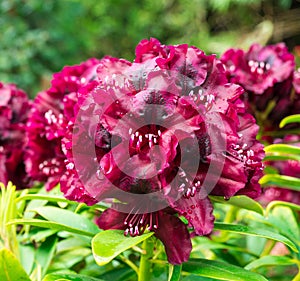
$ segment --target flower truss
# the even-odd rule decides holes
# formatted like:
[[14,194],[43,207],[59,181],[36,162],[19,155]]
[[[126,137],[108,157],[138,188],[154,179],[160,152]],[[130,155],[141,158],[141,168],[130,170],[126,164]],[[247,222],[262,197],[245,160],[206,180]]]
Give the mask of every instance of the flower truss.
[[[64,110],[72,112],[66,118],[62,132],[62,152],[66,158],[66,171],[61,178],[61,189],[67,198],[89,204],[93,204],[105,198],[116,198],[121,203],[113,203],[112,207],[104,211],[96,221],[102,229],[122,229],[126,235],[136,236],[142,234],[146,229],[154,231],[156,237],[163,242],[170,263],[179,264],[188,260],[192,248],[189,229],[193,229],[193,235],[209,235],[213,228],[213,207],[207,194],[222,196],[226,198],[240,194],[255,198],[259,196],[261,191],[258,181],[262,174],[263,146],[256,139],[258,129],[254,117],[245,111],[245,105],[240,98],[244,91],[241,87],[228,81],[223,64],[213,55],[207,55],[199,49],[185,45],[165,46],[155,39],[141,41],[136,48],[136,57],[133,63],[122,59],[105,57],[98,64],[96,77],[78,90],[76,98],[78,102],[69,107],[64,101]],[[178,217],[183,216],[188,222],[188,226]]]
[[62,129],[67,125],[68,119],[72,118],[72,112],[68,111],[65,104],[72,106],[76,101],[76,91],[82,86],[94,78],[95,67],[98,63],[98,59],[90,59],[78,65],[64,67],[61,72],[54,74],[50,89],[39,93],[34,100],[29,118],[27,124],[27,130],[28,140],[25,163],[27,172],[34,181],[46,182],[46,189],[49,190],[58,184],[61,177],[65,170],[65,157],[61,149]]
[[30,187],[30,179],[26,173],[24,163],[24,154],[26,142],[26,123],[31,105],[26,93],[22,90],[17,88],[15,84],[10,84],[0,83],[0,181],[6,185],[10,179],[12,181],[20,188]]
[[228,49],[221,57],[222,62],[226,65],[227,74],[231,82],[239,84],[247,91],[243,98],[247,106],[256,116],[259,120],[259,112],[266,112],[267,118],[258,121],[263,122],[265,127],[271,126],[273,129],[277,129],[277,126],[281,119],[296,110],[295,101],[299,102],[299,97],[293,94],[293,85],[297,85],[298,77],[297,71],[294,75],[295,61],[293,54],[289,53],[287,48],[284,43],[279,43],[274,45],[262,46],[258,44],[253,44],[247,52],[240,49]]

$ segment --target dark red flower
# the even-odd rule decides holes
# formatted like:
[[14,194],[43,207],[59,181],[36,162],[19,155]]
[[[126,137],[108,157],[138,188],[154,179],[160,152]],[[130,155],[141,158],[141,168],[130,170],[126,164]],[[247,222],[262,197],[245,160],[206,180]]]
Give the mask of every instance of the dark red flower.
[[[275,200],[285,201],[293,203],[300,205],[300,192],[286,188],[282,187],[278,187],[274,186],[275,187],[264,188],[262,194],[259,198],[259,201],[265,205]],[[293,177],[300,178],[300,162],[295,160],[288,160],[284,161],[275,161],[267,162],[266,165],[270,166],[276,169],[278,172],[280,174]],[[282,143],[294,145],[300,147],[300,135],[288,135],[281,139],[276,139],[273,143]]]
[[227,72],[231,82],[236,83],[244,87],[247,92],[243,98],[249,110],[256,115],[258,119],[262,119],[262,115],[258,112],[266,112],[268,119],[259,120],[266,125],[278,125],[282,118],[289,114],[293,103],[291,98],[291,94],[293,75],[295,65],[294,56],[288,50],[284,43],[277,44],[264,47],[254,43],[247,52],[240,49],[230,49],[223,54],[221,58],[222,62],[226,65]]
[[[102,229],[123,229],[125,233],[133,236],[142,234],[146,229],[153,231],[164,244],[170,263],[177,264],[187,261],[192,248],[188,228],[177,216],[184,216],[197,235],[207,235],[211,233],[214,221],[213,210],[208,194],[223,196],[228,198],[237,194],[244,194],[254,198],[260,194],[258,180],[262,174],[263,147],[256,139],[258,128],[253,117],[245,112],[244,103],[239,99],[244,90],[239,86],[228,82],[223,64],[213,56],[207,56],[199,49],[185,45],[165,46],[155,39],[144,40],[137,46],[135,63],[113,58],[105,58],[98,66],[96,79],[78,91],[78,103],[75,107],[76,120],[65,134],[63,146],[69,162],[69,177],[62,177],[61,184],[64,192],[76,194],[76,200],[81,201],[80,188],[84,188],[96,202],[108,197],[117,198],[122,203],[115,203],[101,215],[97,222]],[[72,181],[83,183],[78,190]]]
[[27,124],[28,140],[28,147],[26,157],[26,170],[34,180],[46,183],[46,189],[50,190],[59,183],[60,178],[66,170],[65,165],[66,158],[61,149],[61,139],[64,133],[65,128],[68,124],[69,120],[73,118],[73,105],[77,102],[75,92],[81,87],[93,79],[96,73],[96,67],[100,60],[94,59],[90,59],[78,65],[64,67],[61,72],[54,74],[51,83],[51,88],[46,91],[40,92],[34,100],[32,110]]
[[25,129],[29,111],[30,109],[31,103],[28,99],[27,95],[23,90],[19,89],[13,84],[8,84],[0,83],[0,182],[2,182],[6,185],[10,180],[19,188],[29,187],[30,179],[25,171],[24,160],[24,156],[26,141]]
[[300,68],[295,71],[294,72],[293,80],[293,84],[296,94],[300,94]]

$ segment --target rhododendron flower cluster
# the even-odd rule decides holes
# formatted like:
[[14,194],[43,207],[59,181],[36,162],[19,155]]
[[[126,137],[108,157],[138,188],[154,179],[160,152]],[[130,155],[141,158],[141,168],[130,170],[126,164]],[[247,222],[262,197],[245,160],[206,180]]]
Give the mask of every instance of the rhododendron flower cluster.
[[[49,89],[38,93],[32,104],[23,91],[10,84],[0,84],[0,181],[6,183],[10,180],[19,187],[27,187],[34,182],[43,182],[48,191],[58,184],[67,199],[92,205],[107,199],[112,204],[95,221],[101,229],[122,229],[125,235],[136,236],[150,230],[164,245],[169,263],[179,264],[188,260],[192,249],[191,238],[196,235],[211,235],[214,224],[213,206],[208,195],[222,196],[226,199],[236,195],[245,195],[259,200],[265,204],[272,200],[285,200],[300,204],[299,192],[274,187],[265,189],[262,195],[259,180],[263,174],[263,146],[257,139],[260,124],[260,137],[272,143],[291,143],[299,145],[299,135],[291,135],[279,140],[266,134],[277,130],[280,119],[291,114],[300,113],[300,71],[295,69],[294,57],[283,43],[263,47],[257,44],[252,45],[248,51],[229,49],[219,59],[214,55],[208,55],[198,48],[186,44],[176,45],[164,45],[152,37],[137,44],[134,62],[108,56],[101,59],[90,59],[78,65],[66,66],[59,72],[54,74]],[[267,162],[281,174],[300,177],[300,164],[296,161]]]
[[[226,66],[227,74],[231,82],[237,83],[244,87],[246,91],[243,96],[248,111],[253,113],[257,119],[263,133],[262,138],[271,144],[279,141],[271,137],[272,132],[279,130],[278,124],[284,117],[294,114],[300,114],[300,74],[299,69],[295,71],[295,60],[293,54],[289,53],[287,48],[284,43],[279,43],[274,45],[262,46],[254,43],[247,52],[239,49],[232,49],[228,50],[222,55],[221,60]],[[299,192],[281,188],[268,188],[265,192],[261,199],[265,204],[273,200],[282,200],[299,203]],[[299,177],[298,161],[285,161],[268,163],[278,169],[280,173],[297,177]],[[290,129],[300,127],[295,124],[289,126]],[[283,142],[288,141],[285,138]]]
[[64,67],[61,72],[54,74],[50,89],[39,93],[34,100],[30,116],[27,125],[28,141],[26,155],[26,170],[33,180],[46,183],[46,189],[50,190],[59,183],[60,177],[65,173],[65,156],[62,151],[61,146],[61,139],[63,136],[63,128],[67,126],[69,120],[74,116],[71,108],[77,101],[76,93],[79,88],[94,78],[95,72],[95,67],[98,63],[98,59],[90,59],[78,65]]
[[13,84],[0,83],[0,182],[4,183],[5,185],[10,181],[14,182],[17,186],[19,188],[29,187],[30,179],[25,171],[24,160],[24,151],[26,143],[26,123],[31,104],[26,94],[23,90],[19,89]]
[[[123,229],[125,234],[133,236],[140,235],[148,228],[164,243],[170,264],[180,264],[188,259],[192,248],[188,228],[192,228],[196,235],[209,235],[213,228],[213,207],[207,194],[223,196],[227,198],[239,194],[244,194],[254,198],[260,195],[260,187],[258,181],[262,174],[263,147],[256,139],[258,128],[253,117],[245,111],[244,103],[239,99],[244,90],[239,86],[228,82],[223,64],[213,55],[205,55],[203,51],[187,45],[166,46],[154,39],[141,41],[136,50],[136,58],[134,63],[121,59],[107,57],[101,60],[97,69],[97,77],[77,92],[78,103],[74,107],[76,120],[70,118],[62,143],[63,151],[67,158],[67,171],[61,179],[61,189],[68,198],[91,204],[108,197],[115,197],[121,202],[104,211],[97,221],[98,225],[104,229]],[[188,226],[181,221],[177,215],[185,217],[188,222]],[[148,196],[148,200],[142,200],[142,196]],[[129,194],[137,195],[137,199]]]
[[[262,46],[258,44],[253,44],[247,52],[240,49],[228,49],[221,57],[222,62],[226,65],[226,69],[231,82],[239,84],[245,88],[246,92],[243,99],[248,107],[265,127],[270,127],[276,130],[281,119],[299,109],[295,106],[295,101],[300,99],[292,93],[293,85],[297,84],[299,78],[296,72],[294,76],[295,60],[293,54],[289,53],[287,48],[284,43],[279,43],[274,45]],[[266,114],[258,114],[262,112]]]

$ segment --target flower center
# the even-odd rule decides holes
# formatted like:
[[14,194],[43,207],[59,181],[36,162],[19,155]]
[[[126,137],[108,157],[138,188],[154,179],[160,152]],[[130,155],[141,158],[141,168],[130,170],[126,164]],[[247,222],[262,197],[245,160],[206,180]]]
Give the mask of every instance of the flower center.
[[46,160],[39,164],[39,169],[44,175],[48,176],[52,176],[59,173],[61,171],[60,166],[61,168],[61,163],[54,158],[54,159],[47,161],[49,160]]
[[124,232],[125,237],[129,234],[131,236],[137,236],[143,234],[146,229],[150,230],[148,231],[153,231],[157,229],[158,227],[158,212],[141,214],[136,214],[132,212],[132,213],[128,214],[124,221],[124,225],[127,227]]
[[250,60],[248,61],[248,65],[249,67],[251,72],[257,74],[261,74],[259,75],[266,73],[271,67],[270,63],[263,61],[258,61]]
[[142,127],[135,131],[134,132],[132,128],[130,128],[128,132],[130,136],[130,143],[129,141],[130,146],[129,150],[131,155],[138,153],[143,152],[147,153],[152,146],[159,144],[161,138],[162,132],[166,129],[159,127],[161,126],[150,124],[152,125],[147,125]]

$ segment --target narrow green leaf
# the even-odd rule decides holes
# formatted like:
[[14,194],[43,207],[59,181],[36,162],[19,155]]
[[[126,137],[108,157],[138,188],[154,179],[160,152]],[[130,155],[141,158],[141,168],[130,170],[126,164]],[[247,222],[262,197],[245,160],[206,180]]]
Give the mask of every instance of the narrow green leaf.
[[279,125],[280,128],[282,128],[288,124],[293,123],[299,123],[300,121],[300,114],[294,114],[296,115],[291,115],[286,117],[283,119],[282,120]]
[[206,277],[213,278],[218,280],[241,281],[266,281],[267,279],[261,275],[250,271],[248,271],[243,268],[229,264],[217,261],[204,259],[192,259],[188,262],[183,264],[183,270],[190,273],[201,276]]
[[181,276],[182,265],[171,265],[170,263],[169,268],[169,274],[168,281],[179,281]]
[[288,154],[290,155],[286,155],[280,154],[282,155],[272,154],[268,154],[264,157],[263,161],[285,161],[289,160],[300,161],[300,156],[298,155]]
[[296,204],[283,201],[278,201],[276,200],[271,202],[267,205],[266,210],[266,217],[268,214],[274,207],[279,206],[286,206],[296,211],[300,211],[300,205],[298,205]]
[[71,203],[75,203],[72,201],[70,201],[65,198],[61,196],[54,195],[34,194],[25,194],[27,195],[23,195],[19,197],[18,197],[17,201],[26,200],[45,200],[49,202],[60,202]]
[[264,256],[252,262],[245,266],[245,269],[250,270],[256,269],[260,267],[267,266],[273,266],[271,265],[278,266],[283,266],[292,265],[297,263],[296,261],[285,256]]
[[294,252],[298,252],[297,248],[293,242],[291,240],[284,236],[275,232],[272,232],[266,229],[242,225],[231,224],[219,223],[215,223],[214,228],[216,230],[222,230],[237,233],[262,237],[280,242],[286,245],[291,248]]
[[30,281],[29,277],[28,276],[23,268],[15,256],[8,250],[4,248],[0,250],[0,280],[3,281],[17,281],[15,280],[22,281]]
[[152,232],[144,234],[140,236],[132,237],[128,237],[124,236],[124,231],[120,230],[107,230],[97,234],[92,240],[92,249],[94,257],[98,265],[104,265],[108,263],[112,260],[118,255],[128,249],[138,244],[152,236],[154,233]]
[[44,207],[35,208],[34,211],[49,221],[55,222],[75,229],[75,228],[81,230],[91,233],[95,235],[96,234],[100,231],[99,229],[93,222],[79,214],[74,213],[68,210],[61,209],[56,207],[46,206]]
[[54,229],[60,231],[65,231],[69,232],[93,237],[94,235],[95,234],[87,231],[81,230],[77,228],[70,227],[59,223],[53,222],[37,219],[13,219],[15,220],[11,220],[8,224],[13,224],[30,225],[39,227],[44,228]]
[[94,278],[89,276],[78,274],[59,273],[53,273],[46,275],[43,281],[81,281],[105,281],[102,279]]
[[218,279],[212,278],[207,277],[199,276],[192,274],[193,275],[188,275],[188,276],[182,279],[182,281],[219,281]]
[[281,144],[271,144],[273,145],[266,146],[264,149],[266,153],[275,153],[292,154],[299,155],[300,153],[300,147],[294,146],[295,145]]
[[241,195],[237,196],[234,196],[229,199],[230,200],[225,200],[223,197],[219,196],[210,196],[210,199],[215,202],[227,204],[230,204],[238,207],[241,208],[253,211],[263,215],[264,211],[263,207],[256,201],[252,199],[247,196]]
[[272,186],[281,187],[293,190],[300,191],[300,179],[298,178],[288,176],[272,174],[267,174],[262,177],[259,182],[263,187],[268,186]]

